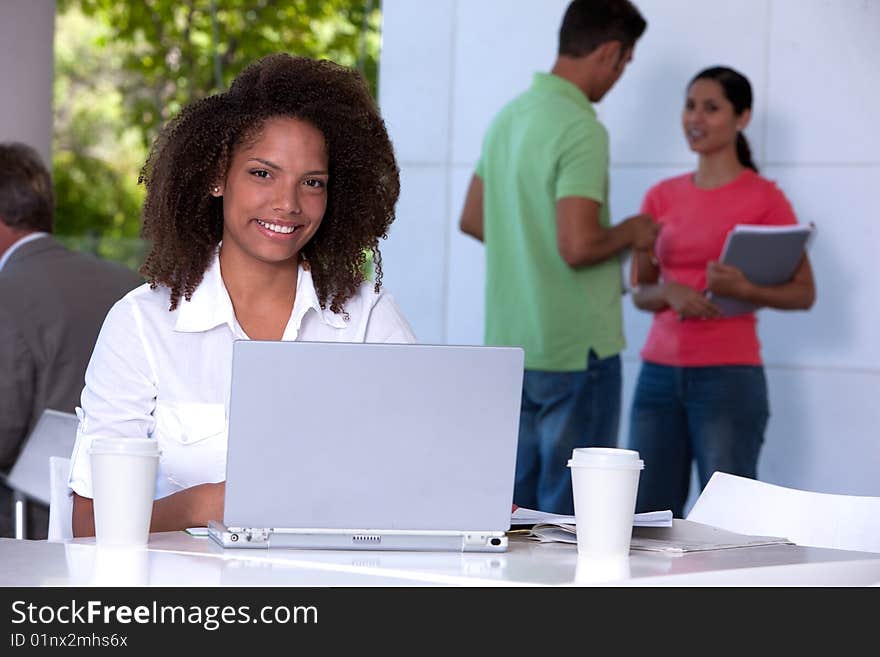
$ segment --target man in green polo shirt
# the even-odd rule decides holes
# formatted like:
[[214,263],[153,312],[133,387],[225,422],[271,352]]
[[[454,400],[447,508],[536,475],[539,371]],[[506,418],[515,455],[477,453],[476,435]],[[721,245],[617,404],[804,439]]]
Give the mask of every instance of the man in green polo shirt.
[[612,227],[608,205],[608,136],[591,103],[599,101],[622,74],[647,23],[629,0],[574,0],[567,8],[560,30],[558,56],[551,73],[537,73],[530,88],[505,106],[494,119],[484,139],[481,157],[470,185],[460,220],[460,230],[486,243],[485,340],[488,345],[522,346],[526,352],[514,502],[521,506],[570,515],[574,513],[570,477],[565,465],[574,447],[616,446],[621,402],[621,370],[619,354],[624,347],[621,304],[622,278],[619,254],[627,249],[652,249],[657,225],[646,215],[633,216]]

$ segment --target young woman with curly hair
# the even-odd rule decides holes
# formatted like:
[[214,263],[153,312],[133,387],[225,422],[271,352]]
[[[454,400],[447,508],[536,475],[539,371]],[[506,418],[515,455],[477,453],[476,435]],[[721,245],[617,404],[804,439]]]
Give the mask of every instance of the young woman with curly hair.
[[[88,448],[95,436],[148,437],[159,441],[160,454],[151,531],[175,530],[222,518],[227,430],[226,421],[234,339],[364,342],[414,342],[413,333],[389,294],[381,289],[382,270],[377,241],[387,236],[399,190],[399,173],[385,126],[361,76],[331,62],[278,54],[264,58],[245,69],[227,91],[191,104],[166,126],[154,145],[140,178],[147,187],[143,233],[152,246],[141,271],[149,282],[120,300],[107,316],[86,374],[70,480],[74,494],[74,535],[95,533]],[[372,251],[376,282],[365,282],[366,250]]]

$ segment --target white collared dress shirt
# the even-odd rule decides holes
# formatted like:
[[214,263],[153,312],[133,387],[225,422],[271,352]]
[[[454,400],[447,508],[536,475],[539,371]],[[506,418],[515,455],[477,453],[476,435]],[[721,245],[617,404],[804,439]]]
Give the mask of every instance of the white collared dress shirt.
[[[224,481],[225,474],[232,350],[235,339],[249,339],[235,318],[233,307],[220,273],[219,258],[215,259],[189,301],[182,299],[176,309],[170,312],[170,291],[164,287],[140,286],[115,304],[106,317],[85,375],[85,386],[77,412],[80,422],[73,451],[69,485],[78,495],[93,497],[88,449],[94,437],[149,437],[158,441],[161,452],[157,476],[156,499],[201,483]],[[415,343],[414,334],[389,293],[383,290],[378,295],[367,281],[345,305],[348,318],[321,308],[310,272],[300,266],[294,305],[282,339],[288,341]]]

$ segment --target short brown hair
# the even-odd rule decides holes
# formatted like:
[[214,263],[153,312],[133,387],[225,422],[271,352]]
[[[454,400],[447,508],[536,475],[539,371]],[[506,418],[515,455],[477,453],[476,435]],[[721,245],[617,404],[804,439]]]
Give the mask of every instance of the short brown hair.
[[23,143],[8,142],[0,144],[0,220],[9,227],[15,229],[51,232],[53,227],[54,196],[50,174],[35,149]]
[[586,56],[604,43],[610,41],[620,41],[625,49],[631,49],[646,29],[647,24],[638,9],[628,0],[573,0],[567,8],[560,28],[558,54],[562,56],[579,57]]

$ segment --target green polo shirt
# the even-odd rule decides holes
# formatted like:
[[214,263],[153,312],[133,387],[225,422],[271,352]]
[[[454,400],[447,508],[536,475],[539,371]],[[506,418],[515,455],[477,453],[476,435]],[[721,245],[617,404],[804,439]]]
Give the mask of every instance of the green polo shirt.
[[487,130],[476,172],[484,183],[484,239],[486,250],[485,339],[487,345],[523,346],[527,369],[558,371],[583,371],[591,348],[602,358],[618,354],[625,346],[622,327],[622,271],[618,256],[589,267],[572,268],[563,261],[557,246],[556,202],[563,197],[586,197],[601,202],[600,223],[610,227],[608,203],[608,135],[587,98],[575,85],[553,74],[537,73],[530,88],[503,108]]

